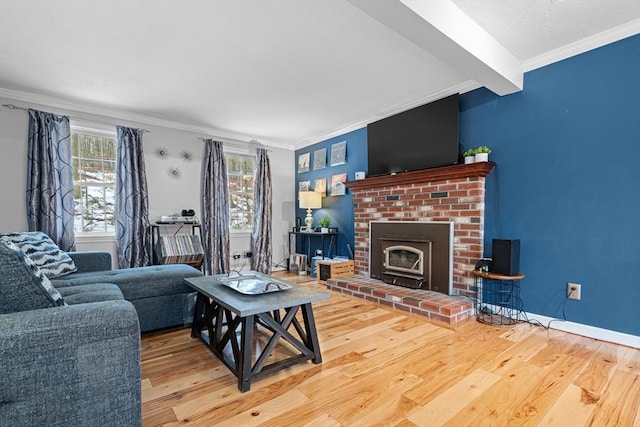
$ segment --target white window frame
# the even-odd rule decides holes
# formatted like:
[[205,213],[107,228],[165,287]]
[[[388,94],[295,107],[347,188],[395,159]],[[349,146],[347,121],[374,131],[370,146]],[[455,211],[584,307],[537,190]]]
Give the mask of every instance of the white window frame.
[[[80,122],[74,122],[71,125],[71,134],[75,133],[80,134],[113,139],[116,143],[116,151],[117,149],[117,133],[113,128],[109,128],[105,126],[100,128]],[[115,239],[115,230],[113,231],[76,231],[75,235],[80,241],[101,240],[109,241]],[[84,183],[98,187],[109,187],[112,185],[106,185],[102,183],[95,183]],[[72,161],[75,157],[75,153],[72,152]],[[74,189],[78,182],[74,180]],[[114,192],[115,190],[115,179],[113,184]],[[75,204],[75,195],[74,197],[74,206]]]
[[[227,168],[227,175],[229,180],[230,172],[229,168],[230,166],[230,157],[241,157],[248,158],[252,161],[253,165],[253,179],[255,179],[255,155],[249,154],[249,149],[247,152],[235,151],[225,151],[225,157]],[[229,212],[229,222],[228,226],[231,234],[238,235],[247,234],[251,234],[253,230],[253,221],[251,221],[250,228],[236,229],[232,228],[231,223],[231,212]],[[231,200],[232,194],[236,194],[237,192],[232,192],[229,187],[229,206],[231,210]],[[253,201],[254,197],[253,190],[253,185],[250,191],[250,197]],[[245,195],[247,194],[239,193],[237,194],[241,194]]]

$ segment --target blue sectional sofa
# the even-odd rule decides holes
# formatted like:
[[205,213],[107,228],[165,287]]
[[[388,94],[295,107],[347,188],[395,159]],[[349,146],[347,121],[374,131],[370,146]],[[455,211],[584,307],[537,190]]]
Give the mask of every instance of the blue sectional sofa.
[[2,370],[0,377],[0,425],[24,426],[141,426],[140,332],[190,323],[195,298],[190,288],[184,284],[184,278],[202,275],[197,269],[184,265],[171,265],[112,270],[110,253],[103,252],[85,252],[69,253],[78,271],[49,279],[27,252],[0,239],[0,363]]
[[86,251],[68,253],[77,267],[77,271],[51,280],[53,286],[64,295],[65,287],[91,284],[96,283],[112,283],[118,286],[126,300],[131,302],[136,309],[140,322],[140,328],[142,332],[189,324],[192,320],[195,301],[195,294],[192,289],[184,283],[184,278],[202,276],[201,272],[193,267],[181,264],[160,265],[127,269],[111,270],[111,256],[108,252]]
[[134,306],[124,298],[119,288],[113,284],[95,284],[66,288],[64,300],[50,284],[44,287],[42,274],[25,260],[26,256],[0,242],[0,363],[2,370],[0,377],[0,425],[17,426],[141,426],[140,333],[138,317]]

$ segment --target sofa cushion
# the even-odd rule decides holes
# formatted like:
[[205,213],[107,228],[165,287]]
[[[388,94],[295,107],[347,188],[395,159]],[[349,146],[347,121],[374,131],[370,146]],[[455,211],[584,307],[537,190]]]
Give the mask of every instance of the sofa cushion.
[[117,285],[110,283],[96,283],[93,284],[63,287],[59,289],[59,291],[67,304],[71,305],[105,301],[109,301],[124,300],[123,295]]
[[201,276],[202,272],[190,266],[181,264],[162,265],[83,273],[74,273],[51,281],[55,286],[61,289],[65,286],[81,285],[93,283],[114,283],[120,288],[126,300],[132,301],[138,299],[193,292],[193,289],[184,283],[184,278]]
[[50,281],[25,253],[13,245],[0,242],[0,288],[0,313],[9,313],[61,306],[66,305],[62,296],[52,285]]
[[40,269],[48,278],[53,278],[62,276],[76,271],[76,267],[72,259],[55,244],[45,233],[39,232],[13,232],[9,233],[0,233],[0,240],[6,243],[13,243],[23,251]]

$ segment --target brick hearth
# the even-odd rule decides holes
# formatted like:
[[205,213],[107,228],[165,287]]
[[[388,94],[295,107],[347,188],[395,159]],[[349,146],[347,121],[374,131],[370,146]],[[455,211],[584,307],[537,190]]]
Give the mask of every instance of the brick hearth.
[[363,180],[350,181],[345,184],[353,194],[355,241],[355,271],[358,276],[369,277],[369,225],[371,221],[445,221],[454,223],[453,272],[453,294],[470,297],[474,296],[474,279],[471,273],[477,260],[483,256],[485,177],[496,165],[490,162],[464,164],[404,173],[396,175],[367,178]]
[[473,316],[473,304],[471,299],[460,296],[451,296],[438,292],[408,288],[386,284],[378,280],[359,277],[328,279],[327,284],[328,289],[346,294],[379,304],[391,307],[418,315],[453,326],[459,322]]

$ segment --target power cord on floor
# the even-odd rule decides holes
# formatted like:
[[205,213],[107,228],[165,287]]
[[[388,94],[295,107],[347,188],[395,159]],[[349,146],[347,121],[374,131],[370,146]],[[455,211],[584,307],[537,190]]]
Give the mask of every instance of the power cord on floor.
[[284,257],[280,262],[276,263],[272,263],[272,267],[279,268],[285,268],[286,270],[287,266],[286,261],[287,261],[287,257]]
[[527,315],[523,313],[525,318],[525,322],[529,324],[534,326],[538,326],[543,328],[547,331],[549,331],[551,323],[556,322],[566,322],[566,314],[565,310],[566,304],[568,300],[575,291],[575,289],[571,289],[569,293],[565,295],[565,297],[561,303],[562,307],[562,319],[551,319],[546,326],[539,321],[534,319],[530,320]]
[[550,320],[548,324],[546,329],[548,330],[549,329],[552,322],[559,321],[566,322],[566,314],[565,310],[567,301],[568,301],[575,291],[576,290],[572,288],[570,292],[566,294],[564,299],[562,303],[562,312],[563,318],[561,319],[554,319]]

